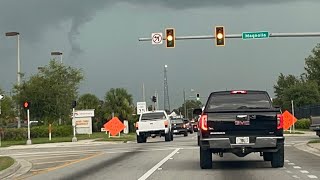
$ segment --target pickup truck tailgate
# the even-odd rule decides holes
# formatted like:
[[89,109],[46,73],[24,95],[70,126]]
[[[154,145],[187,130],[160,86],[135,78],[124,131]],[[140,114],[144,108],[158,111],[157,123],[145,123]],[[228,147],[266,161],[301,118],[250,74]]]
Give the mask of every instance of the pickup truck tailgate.
[[256,111],[254,112],[240,112],[218,113],[208,113],[208,128],[210,135],[215,134],[219,134],[213,132],[218,132],[225,135],[269,135],[277,129],[277,112],[262,112]]
[[165,120],[152,120],[148,121],[142,121],[138,122],[138,127],[140,131],[151,131],[165,129]]

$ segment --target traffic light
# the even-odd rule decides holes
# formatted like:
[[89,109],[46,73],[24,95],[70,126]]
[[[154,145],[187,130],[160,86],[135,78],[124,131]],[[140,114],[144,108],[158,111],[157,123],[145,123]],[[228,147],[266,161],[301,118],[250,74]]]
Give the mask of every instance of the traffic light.
[[215,30],[216,46],[225,46],[225,33],[224,26],[217,26],[216,25]]
[[73,101],[72,104],[72,108],[75,108],[77,104],[76,101]]
[[166,47],[169,48],[174,48],[175,46],[175,29],[171,28],[167,28],[166,31]]
[[200,96],[198,92],[196,95],[197,100],[201,99],[200,98]]
[[157,100],[156,96],[153,96],[152,99],[153,102],[156,102]]
[[30,102],[26,101],[23,103],[23,108],[25,109],[29,109],[30,107]]

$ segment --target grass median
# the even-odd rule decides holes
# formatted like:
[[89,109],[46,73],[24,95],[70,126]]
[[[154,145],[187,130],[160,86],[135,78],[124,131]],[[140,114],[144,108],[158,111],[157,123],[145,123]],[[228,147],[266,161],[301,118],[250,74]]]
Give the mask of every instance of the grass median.
[[[129,141],[133,141],[136,140],[136,136],[135,133],[123,134],[120,135],[120,137],[116,136],[117,137],[110,137],[109,139],[109,135],[104,132],[94,132],[94,133],[89,136],[89,135],[82,134],[80,135],[76,135],[78,141],[81,140],[88,140],[90,139],[98,141],[117,141],[117,142],[121,141],[125,142]],[[49,141],[49,138],[32,138],[32,144],[39,144],[50,143],[67,142],[71,142],[73,136],[70,136],[66,137],[52,137],[51,141]],[[1,143],[1,147],[6,147],[14,145],[25,145],[27,138],[26,140],[8,141],[2,141]]]
[[2,156],[2,158],[0,155],[0,171],[4,170],[8,168],[14,164],[14,159],[10,157],[6,156]]
[[320,143],[320,139],[316,140],[312,140],[308,142],[309,144]]

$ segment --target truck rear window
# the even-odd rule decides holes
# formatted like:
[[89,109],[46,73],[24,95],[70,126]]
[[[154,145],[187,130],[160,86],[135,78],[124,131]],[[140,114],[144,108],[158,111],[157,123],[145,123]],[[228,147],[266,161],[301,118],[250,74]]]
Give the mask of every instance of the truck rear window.
[[269,98],[267,94],[265,93],[258,93],[238,94],[232,94],[225,93],[221,94],[212,94],[207,104],[206,110],[208,111],[213,110],[223,110],[248,109],[267,109],[271,108],[271,103]]
[[162,112],[154,112],[152,113],[145,113],[141,115],[141,119],[142,121],[147,120],[162,120],[166,119],[166,117],[164,113]]

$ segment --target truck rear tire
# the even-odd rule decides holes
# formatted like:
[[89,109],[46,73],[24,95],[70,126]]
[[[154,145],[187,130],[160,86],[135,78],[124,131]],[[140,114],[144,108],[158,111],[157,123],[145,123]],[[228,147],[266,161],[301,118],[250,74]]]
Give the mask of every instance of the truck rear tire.
[[144,136],[140,135],[137,135],[136,139],[137,137],[137,143],[143,143],[146,138],[144,140]]
[[200,165],[201,169],[211,169],[212,167],[212,152],[209,150],[204,150],[204,149],[200,147]]
[[273,168],[277,168],[285,166],[284,165],[284,145],[280,145],[280,147],[278,151],[273,153],[272,154],[271,164]]
[[171,131],[170,135],[171,133],[171,141],[173,141],[173,133]]
[[166,134],[165,135],[165,141],[171,141],[171,133],[170,132]]

